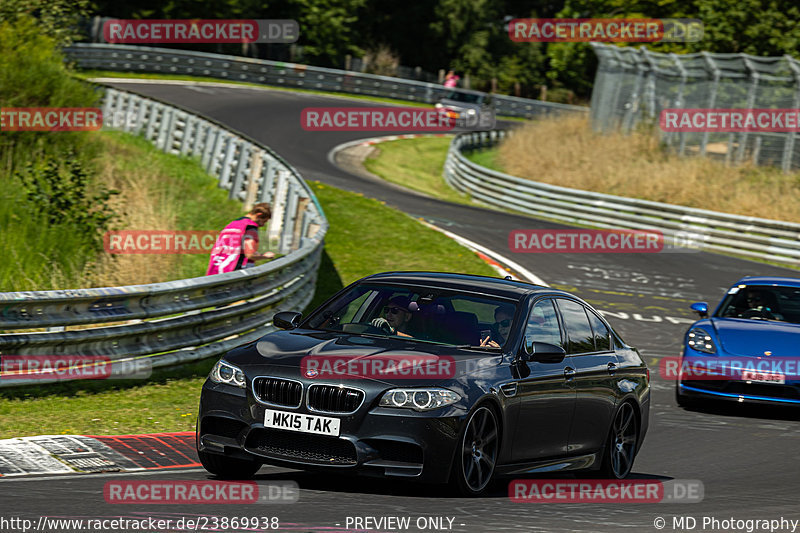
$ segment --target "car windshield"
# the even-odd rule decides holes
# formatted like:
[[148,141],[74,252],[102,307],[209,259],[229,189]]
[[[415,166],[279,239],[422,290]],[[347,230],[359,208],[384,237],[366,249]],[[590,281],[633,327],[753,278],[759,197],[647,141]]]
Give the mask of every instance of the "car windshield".
[[778,321],[800,324],[800,288],[796,287],[756,285],[739,285],[730,289],[718,311],[714,316],[720,317]]
[[362,284],[354,287],[312,314],[304,326],[313,329],[385,336],[467,347],[499,348],[504,345],[513,327],[513,318],[516,312],[516,303],[505,299],[448,290],[368,284]]
[[484,99],[484,95],[480,94],[467,93],[456,91],[451,91],[445,95],[444,99],[460,102],[472,104],[481,104]]

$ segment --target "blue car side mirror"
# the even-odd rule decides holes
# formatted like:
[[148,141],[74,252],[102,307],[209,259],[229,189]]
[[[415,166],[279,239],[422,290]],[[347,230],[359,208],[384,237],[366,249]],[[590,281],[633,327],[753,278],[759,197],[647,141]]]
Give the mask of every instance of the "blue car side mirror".
[[708,315],[708,304],[705,302],[694,302],[690,307],[693,311],[697,312],[700,318],[706,318]]

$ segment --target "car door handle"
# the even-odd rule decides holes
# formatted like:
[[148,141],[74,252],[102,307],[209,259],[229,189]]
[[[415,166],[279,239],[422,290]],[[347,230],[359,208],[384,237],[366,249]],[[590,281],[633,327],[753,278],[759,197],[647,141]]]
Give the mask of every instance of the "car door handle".
[[607,364],[607,367],[608,373],[612,375],[616,372],[617,368],[617,366],[615,363],[611,362]]
[[566,380],[568,381],[572,380],[575,376],[576,374],[576,370],[570,367],[566,367],[564,370],[564,375]]

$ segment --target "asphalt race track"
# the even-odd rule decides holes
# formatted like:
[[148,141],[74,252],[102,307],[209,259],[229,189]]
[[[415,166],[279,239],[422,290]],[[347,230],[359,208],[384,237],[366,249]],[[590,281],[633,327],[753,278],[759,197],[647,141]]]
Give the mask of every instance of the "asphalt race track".
[[793,271],[709,253],[611,254],[515,254],[507,248],[509,230],[558,228],[564,226],[495,211],[440,202],[369,178],[351,175],[329,163],[328,152],[340,143],[381,134],[302,131],[299,119],[303,107],[349,105],[362,106],[366,103],[299,93],[256,89],[127,83],[118,87],[164,100],[214,119],[269,145],[299,170],[303,176],[372,197],[507,256],[551,284],[572,291],[602,310],[627,342],[638,347],[651,366],[653,393],[650,430],[634,466],[634,477],[703,481],[704,501],[690,504],[560,504],[512,503],[507,496],[507,482],[496,482],[490,496],[477,500],[448,497],[441,488],[391,481],[321,475],[264,466],[256,479],[261,483],[293,479],[301,489],[298,503],[278,505],[114,505],[103,502],[103,485],[111,479],[209,479],[202,469],[152,471],[145,474],[72,475],[0,480],[0,515],[30,518],[36,522],[40,516],[117,517],[278,516],[281,531],[345,530],[347,517],[411,516],[412,532],[418,517],[450,517],[439,530],[489,532],[514,531],[655,531],[658,516],[666,519],[665,531],[674,531],[672,517],[691,516],[697,519],[696,531],[728,531],[733,529],[703,525],[703,517],[726,519],[800,519],[800,469],[796,458],[800,443],[800,413],[767,408],[716,407],[701,411],[687,411],[676,406],[673,396],[674,384],[658,377],[656,358],[677,355],[692,301],[704,300],[716,304],[727,286],[746,274],[794,275]]

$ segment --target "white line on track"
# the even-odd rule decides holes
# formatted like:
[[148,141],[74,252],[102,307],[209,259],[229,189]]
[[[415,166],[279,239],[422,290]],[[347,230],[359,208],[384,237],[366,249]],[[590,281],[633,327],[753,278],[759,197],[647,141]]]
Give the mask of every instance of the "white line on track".
[[0,477],[0,484],[11,482],[28,482],[33,481],[75,479],[91,477],[92,478],[97,478],[119,476],[145,476],[169,473],[172,472],[180,473],[191,472],[205,472],[205,469],[201,467],[192,467],[190,468],[171,468],[141,471],[125,471],[98,473],[90,472],[70,474],[43,476],[7,477]]
[[525,280],[538,285],[549,286],[544,280],[514,261],[490,249],[449,231],[445,230],[425,221],[419,221],[427,226],[446,235],[460,244],[475,251],[479,251],[500,263],[509,267],[515,271]]

